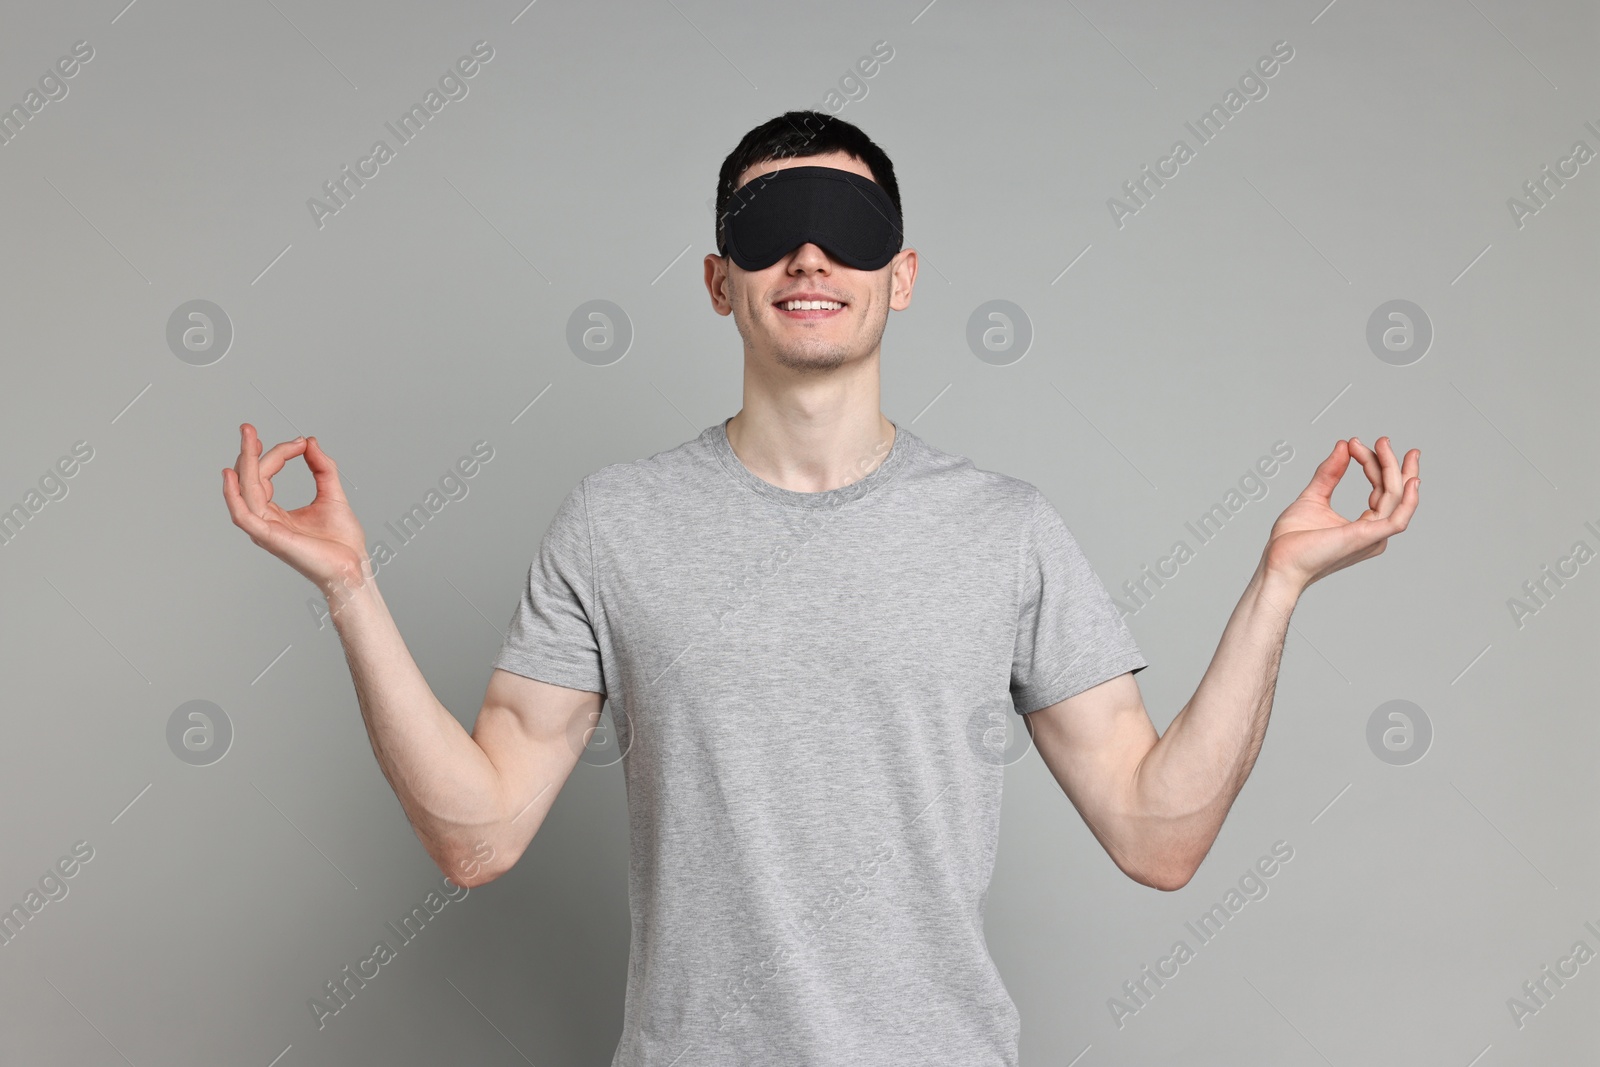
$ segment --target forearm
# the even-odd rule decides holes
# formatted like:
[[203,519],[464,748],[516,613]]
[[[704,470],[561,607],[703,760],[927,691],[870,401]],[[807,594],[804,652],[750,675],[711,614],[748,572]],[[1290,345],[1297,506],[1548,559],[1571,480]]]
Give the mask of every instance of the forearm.
[[1146,838],[1140,851],[1160,859],[1164,866],[1192,873],[1208,851],[1258,755],[1267,728],[1288,622],[1301,591],[1299,585],[1266,570],[1264,563],[1256,571],[1230,617],[1209,666],[1192,697],[1136,767],[1131,789]]
[[460,878],[459,863],[470,863],[482,843],[504,821],[501,780],[490,758],[433,693],[411,655],[374,581],[368,580],[355,588],[345,587],[328,594],[330,610],[349,665],[363,719],[378,763],[424,847],[447,874]]

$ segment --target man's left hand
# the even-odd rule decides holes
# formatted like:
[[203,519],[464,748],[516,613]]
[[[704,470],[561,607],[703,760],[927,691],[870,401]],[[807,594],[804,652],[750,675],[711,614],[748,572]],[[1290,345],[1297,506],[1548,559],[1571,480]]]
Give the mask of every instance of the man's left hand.
[[[1388,538],[1405,530],[1418,504],[1420,449],[1411,449],[1401,466],[1387,436],[1378,439],[1376,452],[1354,438],[1337,442],[1331,454],[1319,465],[1309,485],[1275,522],[1262,558],[1267,571],[1290,580],[1301,589],[1338,570],[1384,552]],[[1360,463],[1372,485],[1367,511],[1354,520],[1346,520],[1331,507],[1331,494],[1344,475],[1352,458]]]

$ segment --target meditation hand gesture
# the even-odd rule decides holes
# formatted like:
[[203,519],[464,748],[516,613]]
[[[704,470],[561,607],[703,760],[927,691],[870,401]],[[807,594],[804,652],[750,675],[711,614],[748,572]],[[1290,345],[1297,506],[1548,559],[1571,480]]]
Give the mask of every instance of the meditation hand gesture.
[[[1331,454],[1318,467],[1309,485],[1275,522],[1262,558],[1268,571],[1290,579],[1300,590],[1333,572],[1384,552],[1388,538],[1405,530],[1418,504],[1420,450],[1414,448],[1405,457],[1403,467],[1397,460],[1388,437],[1379,438],[1376,453],[1354,438],[1337,442]],[[1367,511],[1354,520],[1346,520],[1331,507],[1331,496],[1352,458],[1361,464],[1372,486]]]
[[[366,558],[363,530],[344,495],[334,460],[321,450],[315,438],[302,437],[275,445],[264,454],[254,426],[241,424],[241,448],[235,468],[223,468],[223,493],[234,524],[249,534],[252,541],[303,574],[327,594],[337,586],[354,587],[362,583]],[[288,512],[272,501],[272,479],[290,458],[302,454],[315,479],[316,493],[311,503]]]

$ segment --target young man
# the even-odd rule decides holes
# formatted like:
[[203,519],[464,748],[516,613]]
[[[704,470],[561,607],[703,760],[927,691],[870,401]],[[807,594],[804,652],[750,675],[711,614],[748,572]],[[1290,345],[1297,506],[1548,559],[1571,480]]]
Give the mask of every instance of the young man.
[[[918,255],[902,245],[899,191],[888,156],[853,125],[813,112],[791,112],[750,131],[722,165],[716,253],[704,260],[713,309],[733,317],[744,344],[743,408],[681,446],[585,476],[557,509],[529,575],[470,737],[434,696],[410,656],[377,588],[334,464],[313,438],[278,444],[264,454],[250,424],[223,488],[235,523],[328,594],[376,756],[430,856],[461,885],[482,885],[510,869],[533,837],[574,765],[606,695],[626,739],[632,933],[625,1022],[613,1067],[804,1064],[1016,1065],[1020,1017],[986,949],[982,913],[995,855],[1004,767],[991,746],[995,724],[1021,712],[1045,763],[1118,868],[1141,884],[1168,891],[1184,886],[1208,851],[1263,742],[1288,616],[1310,582],[1381,552],[1417,507],[1419,453],[1340,440],[1276,525],[1195,694],[1159,737],[1132,676],[1147,663],[1055,507],[1032,485],[939,450],[879,412],[879,347],[889,311],[910,306]],[[271,504],[271,476],[300,454],[316,477],[316,500],[291,513]],[[1328,503],[1352,457],[1372,482],[1368,512],[1347,522]]]

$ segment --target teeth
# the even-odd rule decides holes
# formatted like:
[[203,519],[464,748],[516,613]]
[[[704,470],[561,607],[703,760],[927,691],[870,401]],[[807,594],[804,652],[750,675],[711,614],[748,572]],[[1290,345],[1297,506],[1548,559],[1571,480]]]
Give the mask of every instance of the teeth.
[[844,306],[841,302],[827,301],[815,301],[794,300],[785,302],[780,305],[784,310],[808,310],[831,309],[840,309]]

